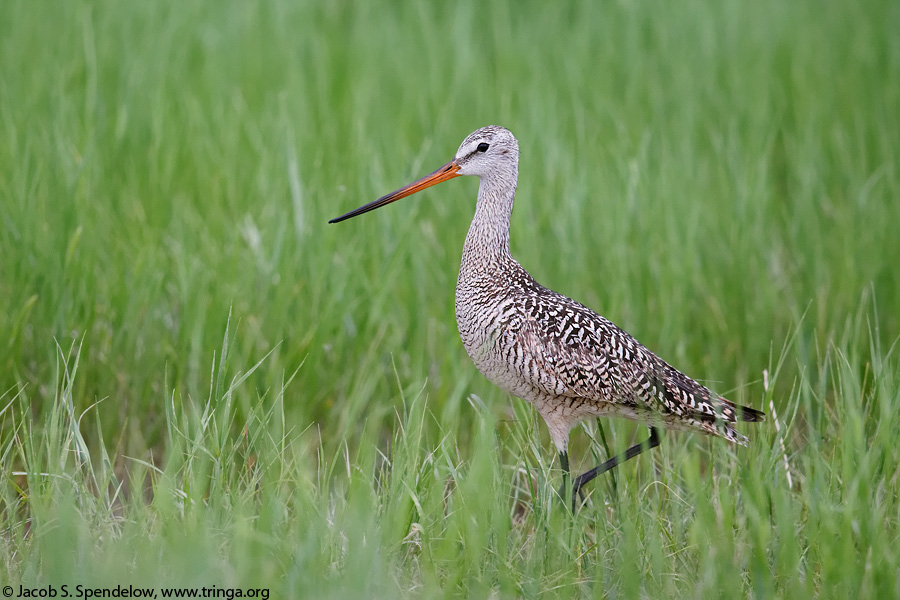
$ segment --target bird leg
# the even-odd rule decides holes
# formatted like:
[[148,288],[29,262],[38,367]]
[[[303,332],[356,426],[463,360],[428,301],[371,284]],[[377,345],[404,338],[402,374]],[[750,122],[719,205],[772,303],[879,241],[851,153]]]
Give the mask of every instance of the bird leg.
[[[568,453],[565,451],[559,453],[560,462],[563,470],[563,482],[558,494],[565,504],[568,504],[569,500],[568,493],[570,489],[568,485],[568,478],[570,474],[570,469],[568,457]],[[583,504],[585,499],[582,489],[573,489],[572,505],[574,510],[575,503],[574,496],[576,491]]]
[[570,474],[570,469],[569,465],[568,454],[565,450],[559,453],[559,457],[563,474],[563,482],[558,494],[564,503],[568,503],[567,495],[568,487],[568,478]]
[[[634,457],[645,451],[658,446],[660,442],[657,428],[650,426],[650,436],[648,440],[637,444],[627,449],[623,454],[615,456],[598,466],[582,474],[575,479],[573,486],[573,492],[572,499],[574,512],[575,506],[575,499],[576,495],[584,499],[582,488],[586,484],[601,474]],[[565,456],[564,469],[568,474],[568,457]],[[566,480],[564,474],[564,487]],[[561,461],[563,454],[561,453]]]

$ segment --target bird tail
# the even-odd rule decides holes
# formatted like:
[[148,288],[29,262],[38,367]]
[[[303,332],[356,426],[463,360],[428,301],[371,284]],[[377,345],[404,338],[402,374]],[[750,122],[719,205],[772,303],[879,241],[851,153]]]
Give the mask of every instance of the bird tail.
[[736,420],[746,422],[758,422],[765,421],[765,413],[763,412],[746,406],[734,405]]
[[[765,413],[761,411],[748,407],[735,404],[723,398],[720,399],[734,410],[734,420],[741,422],[760,422],[765,420]],[[717,421],[714,426],[717,430],[718,434],[733,442],[743,446],[748,446],[748,438],[734,429],[728,421]]]

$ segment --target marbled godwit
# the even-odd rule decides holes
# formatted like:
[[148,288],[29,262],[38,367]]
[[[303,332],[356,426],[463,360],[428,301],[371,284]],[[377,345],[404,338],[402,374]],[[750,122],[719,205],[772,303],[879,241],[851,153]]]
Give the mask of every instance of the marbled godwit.
[[474,219],[466,237],[456,291],[455,304],[458,328],[466,350],[480,372],[500,388],[533,404],[546,423],[559,454],[565,482],[569,473],[568,448],[569,431],[583,418],[595,416],[625,417],[648,425],[651,437],[574,479],[573,502],[583,486],[598,475],[659,444],[658,429],[702,432],[746,446],[747,438],[732,428],[735,421],[763,421],[765,413],[732,403],[670,366],[621,328],[581,304],[540,285],[509,253],[509,230],[518,174],[518,142],[510,131],[495,125],[476,130],[464,140],[453,159],[436,171],[396,191],[330,221],[336,223],[377,208],[441,182],[462,175],[478,175],[480,183]]

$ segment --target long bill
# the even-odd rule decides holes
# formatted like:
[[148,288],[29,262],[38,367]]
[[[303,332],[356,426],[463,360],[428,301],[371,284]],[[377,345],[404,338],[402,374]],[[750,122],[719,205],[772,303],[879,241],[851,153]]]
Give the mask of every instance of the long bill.
[[376,209],[432,186],[460,175],[459,171],[460,167],[456,162],[451,161],[432,173],[410,184],[361,207],[329,221],[329,223],[337,223]]

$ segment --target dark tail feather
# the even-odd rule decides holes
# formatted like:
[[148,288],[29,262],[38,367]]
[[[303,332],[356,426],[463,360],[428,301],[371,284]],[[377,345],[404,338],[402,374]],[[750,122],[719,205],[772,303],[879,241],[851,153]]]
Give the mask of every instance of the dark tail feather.
[[765,421],[765,413],[755,409],[743,406],[735,405],[737,419],[738,421],[753,422]]

